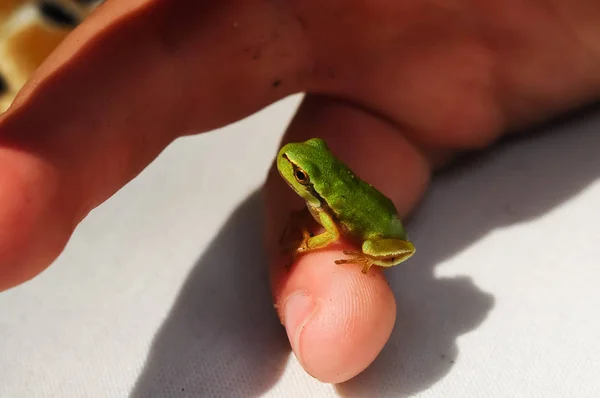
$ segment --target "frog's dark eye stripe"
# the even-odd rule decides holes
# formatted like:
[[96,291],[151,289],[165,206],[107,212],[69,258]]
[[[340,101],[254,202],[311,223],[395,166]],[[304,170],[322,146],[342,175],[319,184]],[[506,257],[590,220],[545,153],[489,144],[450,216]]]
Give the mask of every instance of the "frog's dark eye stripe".
[[42,1],[39,6],[39,10],[42,16],[46,19],[58,25],[66,27],[73,27],[77,26],[79,22],[77,18],[68,11],[59,5],[49,1]]

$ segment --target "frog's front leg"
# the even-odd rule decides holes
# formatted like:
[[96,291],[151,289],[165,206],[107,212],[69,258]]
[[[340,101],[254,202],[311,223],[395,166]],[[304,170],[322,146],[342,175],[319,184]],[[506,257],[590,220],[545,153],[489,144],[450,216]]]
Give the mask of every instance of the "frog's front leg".
[[296,255],[320,249],[325,247],[335,242],[339,239],[340,233],[336,224],[332,217],[324,211],[319,211],[317,221],[325,230],[324,232],[318,235],[308,237],[308,239],[304,239],[302,244],[296,249]]
[[[290,223],[299,225],[302,235],[302,239],[298,242],[292,243],[288,249],[292,249],[292,257],[291,262],[285,266],[289,269],[298,256],[305,253],[323,248],[338,240],[340,233],[334,221],[329,215],[324,212],[317,212],[316,221],[326,230],[318,235],[313,235],[308,229],[305,222],[301,222],[302,218],[311,214],[306,208],[300,211],[290,214]],[[292,227],[289,224],[284,233]]]
[[415,246],[410,242],[405,240],[380,238],[381,239],[371,239],[364,241],[360,252],[344,251],[344,254],[354,257],[350,259],[336,260],[336,264],[363,264],[362,272],[366,274],[372,265],[377,265],[383,267],[391,267],[405,261],[415,253]]

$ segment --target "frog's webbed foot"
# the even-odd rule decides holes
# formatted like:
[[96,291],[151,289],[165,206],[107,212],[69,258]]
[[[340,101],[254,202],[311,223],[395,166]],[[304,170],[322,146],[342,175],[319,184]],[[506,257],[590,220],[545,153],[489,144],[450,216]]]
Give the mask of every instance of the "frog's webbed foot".
[[290,246],[288,243],[286,246],[286,241],[290,241],[290,237],[289,235],[299,228],[304,230],[307,217],[311,214],[306,207],[303,209],[291,212],[288,220],[280,236],[279,241],[280,246],[284,247],[284,248],[289,250]]
[[314,235],[303,228],[302,233],[302,238],[293,240],[294,239],[289,239],[285,241],[280,244],[281,254],[289,253],[290,252],[294,253],[299,251],[301,252],[305,250],[304,248],[308,247],[308,240]]
[[[312,234],[308,232],[306,225],[307,218],[310,214],[307,208],[303,208],[303,209],[291,212],[288,221],[279,238],[279,246],[282,254],[296,251],[299,247],[304,246]],[[298,240],[297,233],[301,231],[302,237]]]
[[291,258],[285,266],[285,268],[289,271],[292,265],[301,254],[308,251],[309,247],[308,243],[309,239],[314,235],[304,228],[302,230],[302,239],[299,241],[293,242],[285,246],[283,251],[286,253],[291,252]]
[[[304,222],[297,222],[304,217],[312,216],[307,207],[301,211],[292,214],[290,220],[293,225],[295,222],[298,227],[292,232],[301,232],[302,238],[296,241],[288,239],[291,243],[288,248],[292,255],[291,263],[295,261],[299,255],[323,248],[336,241],[340,235],[336,225],[327,213],[321,212],[318,220],[313,217],[312,219],[325,228],[325,232],[316,235],[310,232],[308,223]],[[290,265],[285,268],[291,267]]]
[[347,251],[343,251],[343,254],[354,257],[349,259],[345,259],[335,260],[335,263],[339,265],[342,264],[359,264],[363,265],[361,273],[366,274],[374,263],[373,259],[361,252]]

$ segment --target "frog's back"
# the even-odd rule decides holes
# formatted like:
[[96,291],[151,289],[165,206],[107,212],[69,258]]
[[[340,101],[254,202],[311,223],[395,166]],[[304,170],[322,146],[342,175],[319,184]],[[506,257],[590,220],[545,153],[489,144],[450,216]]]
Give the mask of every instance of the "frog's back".
[[392,201],[372,186],[361,180],[353,174],[348,168],[345,174],[346,178],[342,177],[337,184],[344,185],[336,188],[336,192],[344,192],[337,195],[331,205],[333,209],[342,209],[344,210],[335,214],[342,227],[342,233],[351,238],[356,238],[361,240],[376,237],[406,239],[406,233]]
[[327,207],[326,211],[330,212],[340,227],[342,234],[349,238],[361,240],[378,237],[406,239],[405,231],[392,201],[372,186],[359,179],[345,164],[335,157],[322,139],[312,139],[305,142],[302,147],[301,164],[314,179],[312,186],[316,191],[322,204]]

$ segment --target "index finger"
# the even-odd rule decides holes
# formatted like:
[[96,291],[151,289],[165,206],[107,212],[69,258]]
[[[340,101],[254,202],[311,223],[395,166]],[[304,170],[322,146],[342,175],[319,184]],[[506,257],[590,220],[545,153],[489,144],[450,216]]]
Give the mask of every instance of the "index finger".
[[[207,1],[109,0],[63,41],[38,69],[7,112],[0,117],[0,229],[0,291],[30,279],[47,267],[60,252],[76,226],[90,211],[112,195],[141,171],[172,141],[183,134],[204,132],[238,120],[298,89],[297,70],[303,67],[303,46],[297,42],[298,22],[286,24],[274,42],[268,34],[290,15],[281,15],[269,1]],[[274,62],[279,45],[291,49],[287,58]],[[263,56],[256,60],[247,48],[262,45]],[[274,86],[274,79],[282,83]]]

